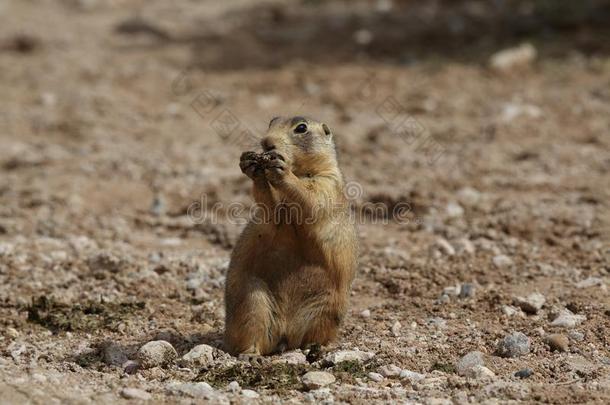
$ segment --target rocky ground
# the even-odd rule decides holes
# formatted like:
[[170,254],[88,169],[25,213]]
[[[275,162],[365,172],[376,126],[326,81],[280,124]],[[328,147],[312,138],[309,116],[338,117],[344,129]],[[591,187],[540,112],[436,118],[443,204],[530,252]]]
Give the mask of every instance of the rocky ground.
[[[330,2],[294,2],[253,6],[253,1],[13,1],[0,2],[0,372],[0,403],[229,402],[356,402],[470,403],[489,402],[609,403],[610,399],[610,297],[607,289],[610,267],[610,64],[607,32],[595,25],[607,7],[557,31],[535,32],[539,9],[526,9],[517,30],[480,35],[503,16],[489,13],[487,2],[454,2],[460,6],[439,9],[432,1],[403,13],[406,2]],[[359,271],[341,338],[331,346],[247,362],[222,352],[223,282],[231,249],[251,203],[248,180],[237,167],[241,151],[252,149],[272,116],[298,114],[320,118],[334,129],[362,243]],[[496,51],[527,41],[532,44],[498,58]],[[374,203],[387,211],[366,211]]]

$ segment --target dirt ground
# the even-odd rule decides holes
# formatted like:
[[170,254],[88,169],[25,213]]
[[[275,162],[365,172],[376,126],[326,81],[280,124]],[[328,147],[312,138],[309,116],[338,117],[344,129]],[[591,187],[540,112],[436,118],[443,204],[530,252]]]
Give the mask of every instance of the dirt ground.
[[[510,16],[484,2],[299,2],[115,0],[1,1],[0,7],[0,403],[229,402],[282,402],[533,403],[610,403],[610,395],[610,129],[610,67],[607,5],[578,13],[563,8],[558,18],[525,2]],[[251,203],[249,180],[238,169],[239,154],[256,146],[271,117],[298,114],[322,119],[334,130],[355,213],[375,202],[388,210],[384,215],[357,214],[362,250],[349,313],[337,342],[299,364],[280,364],[276,355],[258,364],[238,360],[221,351],[224,276],[232,247]],[[180,358],[198,343],[215,347],[214,360],[202,368],[175,361],[156,367],[134,369],[139,347],[152,340],[169,340]],[[537,49],[538,57],[531,64],[499,74],[486,63],[494,52],[527,41]],[[529,338],[528,350],[515,357],[504,357],[496,348],[512,332],[521,332]],[[332,373],[337,381],[319,390],[306,390],[300,378],[311,369]],[[485,375],[464,375],[457,362],[472,350],[482,352]],[[338,351],[357,349],[375,353],[371,360],[334,363],[318,359]],[[518,299],[540,292],[545,302],[532,309]],[[403,371],[402,377],[382,370],[391,364]],[[524,368],[533,371],[526,379],[514,375]]]

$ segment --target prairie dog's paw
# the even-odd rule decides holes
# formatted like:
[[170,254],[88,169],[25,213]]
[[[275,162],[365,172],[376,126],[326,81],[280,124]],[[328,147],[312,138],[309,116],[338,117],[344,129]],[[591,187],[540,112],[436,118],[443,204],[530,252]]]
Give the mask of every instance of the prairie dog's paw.
[[264,171],[260,163],[260,155],[255,152],[249,151],[242,153],[240,160],[240,170],[250,178],[254,180],[254,179],[262,177],[264,173]]
[[271,184],[276,185],[282,182],[289,169],[284,157],[276,151],[268,151],[270,152],[265,152],[262,156],[263,165],[264,169],[265,177]]

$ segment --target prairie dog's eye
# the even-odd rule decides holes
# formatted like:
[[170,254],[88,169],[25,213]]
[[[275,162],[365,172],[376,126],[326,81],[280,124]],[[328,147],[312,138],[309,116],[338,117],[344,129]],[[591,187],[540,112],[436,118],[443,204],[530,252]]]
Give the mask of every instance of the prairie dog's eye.
[[306,124],[302,123],[298,125],[297,125],[294,130],[294,133],[298,134],[302,134],[307,132],[308,129]]

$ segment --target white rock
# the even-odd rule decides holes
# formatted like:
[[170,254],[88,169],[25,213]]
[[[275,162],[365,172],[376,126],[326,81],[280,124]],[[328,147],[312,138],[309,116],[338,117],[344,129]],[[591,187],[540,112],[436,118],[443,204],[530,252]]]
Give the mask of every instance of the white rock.
[[510,358],[515,358],[530,353],[530,339],[524,334],[520,332],[513,332],[500,341],[497,348],[497,351],[500,356]]
[[401,330],[402,326],[400,322],[398,321],[396,321],[392,326],[390,330],[391,330],[392,335],[395,337],[399,337],[401,334]]
[[490,59],[490,67],[494,70],[500,72],[508,72],[517,69],[521,69],[530,65],[537,58],[537,52],[535,47],[529,43],[525,43],[516,47],[505,49],[494,54]]
[[360,314],[361,317],[365,318],[369,318],[371,315],[371,311],[368,309],[364,309],[366,310],[363,310]]
[[513,263],[512,259],[509,257],[505,255],[500,254],[493,257],[492,261],[495,267],[500,268],[508,267],[512,265]]
[[385,365],[380,367],[378,370],[381,375],[389,378],[399,376],[401,372],[401,368],[393,364],[389,364],[391,365]]
[[402,370],[399,376],[400,379],[406,379],[411,381],[414,382],[422,380],[426,377],[424,376],[426,375],[415,372],[408,370]]
[[246,398],[253,399],[259,398],[260,396],[256,391],[248,389],[244,389],[241,391],[241,395]]
[[541,294],[536,292],[531,294],[524,298],[522,297],[516,297],[514,301],[517,306],[521,308],[525,312],[531,314],[536,314],[543,306],[546,301],[545,296]]
[[475,247],[473,243],[467,238],[460,238],[454,242],[455,249],[458,254],[474,254],[475,252]]
[[513,103],[506,103],[502,108],[501,115],[500,119],[505,122],[509,123],[516,119],[521,117],[532,118],[540,118],[543,114],[542,109],[539,107],[531,104]]
[[7,327],[5,331],[7,336],[14,339],[19,337],[20,333],[15,328],[11,327]]
[[178,383],[174,382],[167,385],[168,391],[173,394],[180,394],[195,398],[200,398],[211,399],[215,398],[217,393],[215,391],[209,384],[204,382],[188,383]]
[[367,376],[368,376],[369,379],[376,382],[380,382],[384,380],[384,376],[378,373],[374,372],[369,372]]
[[292,365],[300,364],[304,364],[308,363],[306,357],[306,355],[298,351],[291,351],[282,354],[279,358],[274,360],[273,363],[278,364],[294,364]]
[[235,393],[239,392],[242,389],[237,381],[233,381],[229,383],[227,387],[228,391]]
[[371,352],[356,350],[345,350],[339,351],[333,353],[329,353],[325,358],[325,360],[331,363],[336,364],[347,361],[363,362],[367,361],[371,359],[375,356],[375,353]]
[[457,196],[460,202],[468,206],[474,206],[480,201],[481,197],[481,193],[477,190],[473,188],[469,187],[464,187],[458,191]]
[[195,366],[208,366],[214,361],[214,357],[215,349],[210,346],[205,344],[201,344],[194,347],[180,359],[180,365],[190,367]]
[[472,377],[478,379],[490,379],[494,377],[495,377],[495,375],[491,370],[486,367],[481,365],[476,365],[472,370]]
[[447,216],[450,218],[455,218],[463,216],[464,212],[464,208],[459,204],[454,202],[451,202],[447,204],[446,209]]
[[334,383],[336,379],[331,373],[320,371],[310,371],[303,376],[302,379],[303,384],[309,389],[318,389],[328,385]]
[[146,401],[151,399],[152,398],[151,394],[143,390],[136,388],[123,388],[120,393],[124,398],[129,399],[134,399]]
[[484,364],[483,353],[479,351],[472,351],[463,356],[456,364],[456,370],[459,375],[469,377],[474,377],[474,370],[476,366],[483,366]]
[[588,278],[577,283],[576,282],[576,287],[579,288],[589,288],[594,286],[603,285],[604,283],[602,279],[600,278],[594,277],[590,277]]
[[165,365],[176,359],[177,355],[175,350],[169,342],[162,340],[155,340],[147,343],[140,348],[137,354],[137,358],[140,364],[144,368],[148,368]]
[[550,325],[556,327],[569,328],[573,328],[577,326],[585,320],[588,319],[583,315],[577,315],[566,309],[563,309],[556,318],[552,321]]
[[511,317],[509,316],[519,315],[524,316],[523,312],[518,308],[508,305],[503,305],[502,307],[502,311],[506,316]]
[[435,248],[442,253],[446,255],[451,256],[455,254],[455,250],[453,247],[446,239],[442,238],[438,238],[435,242]]

